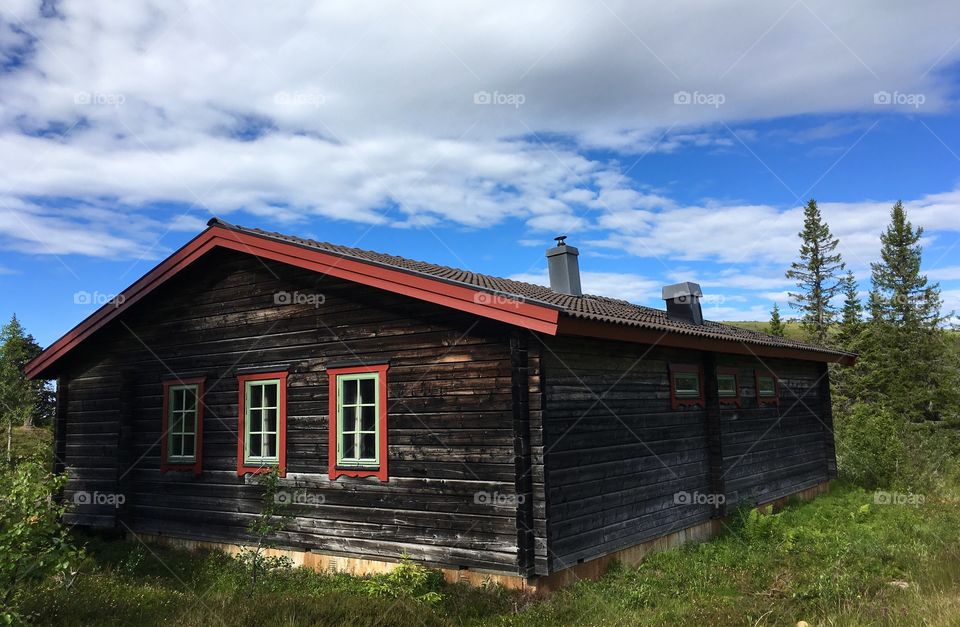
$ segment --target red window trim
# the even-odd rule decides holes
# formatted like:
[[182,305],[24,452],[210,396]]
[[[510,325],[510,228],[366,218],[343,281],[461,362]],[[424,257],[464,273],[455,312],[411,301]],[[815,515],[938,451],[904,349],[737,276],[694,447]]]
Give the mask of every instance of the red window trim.
[[718,397],[721,405],[733,405],[737,407],[741,407],[740,385],[739,369],[731,367],[723,367],[721,368],[717,368],[717,375],[725,374],[734,376],[736,393],[735,396],[721,396],[718,390]]
[[[163,388],[162,415],[162,427],[160,471],[164,473],[174,471],[182,471],[191,472],[195,475],[199,475],[202,470],[204,398],[205,377],[167,380],[162,382]],[[171,387],[182,385],[197,385],[197,397],[196,434],[194,462],[192,464],[172,463],[168,462],[168,452],[169,440],[168,436],[169,420],[169,391]]]
[[[387,408],[388,401],[387,388],[387,372],[389,364],[368,365],[328,368],[328,437],[328,461],[329,479],[334,480],[341,476],[356,477],[375,477],[384,482],[388,481]],[[370,373],[379,373],[379,393],[380,403],[378,420],[379,432],[379,455],[380,463],[378,468],[346,468],[337,466],[337,376],[347,374]]]
[[245,474],[262,474],[269,473],[274,466],[256,466],[244,464],[245,432],[245,387],[247,382],[277,379],[280,380],[278,398],[278,462],[277,467],[281,476],[286,476],[286,428],[287,406],[287,371],[276,371],[238,375],[238,430],[237,453],[237,473],[239,477]]
[[[780,398],[780,382],[778,377],[772,372],[762,369],[757,369],[754,371],[755,377],[755,394],[758,407],[767,406],[779,406]],[[761,396],[760,391],[759,378],[762,376],[768,376],[773,379],[775,392],[774,396]]]
[[[704,389],[703,382],[703,371],[701,366],[692,364],[681,364],[671,363],[669,366],[669,381],[672,409],[676,410],[685,406],[694,406],[705,407]],[[690,372],[698,374],[698,381],[699,397],[678,397],[676,393],[674,374],[681,372]]]

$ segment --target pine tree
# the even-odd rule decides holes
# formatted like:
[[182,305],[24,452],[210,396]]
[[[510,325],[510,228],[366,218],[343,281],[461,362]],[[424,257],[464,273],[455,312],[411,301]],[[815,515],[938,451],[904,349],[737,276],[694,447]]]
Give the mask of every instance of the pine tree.
[[858,284],[852,272],[848,271],[841,284],[844,299],[837,338],[837,344],[847,350],[855,351],[856,344],[863,327],[863,306],[858,295]]
[[771,313],[770,321],[768,327],[768,334],[784,338],[785,332],[785,328],[780,315],[778,304],[774,303]]
[[836,251],[839,240],[833,237],[828,225],[824,222],[815,200],[811,199],[804,210],[804,228],[799,234],[802,241],[799,252],[801,259],[792,263],[785,277],[796,281],[798,291],[790,293],[791,305],[801,312],[801,323],[809,340],[827,345],[829,329],[836,315],[832,300],[841,287],[837,276],[845,267],[840,254]]
[[12,428],[16,423],[31,426],[51,414],[53,401],[51,392],[43,381],[28,381],[23,371],[27,362],[41,352],[41,348],[30,334],[27,334],[15,314],[9,322],[0,329],[0,411],[7,428],[7,456],[9,461],[11,457],[10,444]]
[[871,400],[881,402],[905,419],[916,421],[938,417],[955,409],[957,402],[957,374],[955,366],[949,363],[948,339],[940,324],[946,319],[941,313],[940,285],[928,283],[927,277],[921,273],[922,249],[920,241],[924,229],[911,225],[900,200],[892,208],[890,223],[882,235],[881,261],[871,264],[873,282],[870,298],[871,318],[863,333],[861,368],[864,374],[860,394]]

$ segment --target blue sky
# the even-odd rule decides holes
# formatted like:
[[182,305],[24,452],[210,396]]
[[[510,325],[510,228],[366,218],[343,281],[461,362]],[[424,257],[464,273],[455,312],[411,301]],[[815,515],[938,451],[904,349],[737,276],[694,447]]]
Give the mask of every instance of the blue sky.
[[285,3],[281,8],[232,3],[40,2],[15,0],[0,10],[0,317],[15,312],[42,344],[48,344],[201,230],[212,214],[234,222],[536,282],[545,282],[544,250],[559,232],[580,249],[585,290],[660,307],[659,286],[682,280],[700,281],[707,297],[705,316],[718,320],[765,319],[774,301],[789,313],[783,272],[797,252],[802,203],[817,198],[864,290],[890,205],[903,198],[913,221],[926,229],[925,270],[942,284],[948,308],[960,310],[960,118],[957,107],[960,52],[960,5],[934,1],[922,12],[905,5],[877,10],[871,1],[732,2],[719,4],[592,1],[553,3]]

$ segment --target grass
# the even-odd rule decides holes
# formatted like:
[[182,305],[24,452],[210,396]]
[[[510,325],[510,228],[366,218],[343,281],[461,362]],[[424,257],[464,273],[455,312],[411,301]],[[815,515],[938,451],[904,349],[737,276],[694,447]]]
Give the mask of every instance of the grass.
[[637,568],[616,567],[599,581],[584,581],[536,603],[496,587],[476,589],[424,580],[439,596],[431,602],[416,601],[404,591],[404,581],[380,578],[375,580],[286,568],[271,571],[252,593],[239,561],[214,552],[194,553],[144,546],[132,541],[86,538],[90,557],[70,590],[54,584],[33,592],[24,608],[38,624],[77,625],[242,624],[455,625],[663,625],[686,624],[758,625],[793,624],[802,619],[814,625],[960,624],[960,506],[953,500],[929,494],[921,505],[875,505],[873,493],[842,485],[808,504],[794,504],[774,516],[740,514],[730,521],[730,531],[714,541],[655,554]]
[[[14,463],[28,459],[37,460],[48,460],[51,454],[52,432],[49,428],[43,427],[28,428],[20,426],[15,426],[12,433],[12,455]],[[4,429],[0,434],[1,441],[0,448],[5,460],[7,435]]]
[[[796,320],[783,320],[784,330],[784,336],[789,339],[798,340],[805,340],[805,335],[803,329]],[[765,333],[769,333],[769,323],[758,321],[727,321],[723,323],[751,330]]]

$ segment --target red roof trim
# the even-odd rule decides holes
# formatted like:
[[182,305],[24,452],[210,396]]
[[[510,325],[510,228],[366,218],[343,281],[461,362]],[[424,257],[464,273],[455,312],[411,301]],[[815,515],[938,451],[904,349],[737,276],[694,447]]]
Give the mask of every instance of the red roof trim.
[[559,311],[554,308],[518,299],[494,298],[489,292],[374,264],[346,258],[261,236],[238,232],[213,224],[121,293],[114,301],[119,304],[107,304],[96,311],[27,364],[25,371],[28,378],[39,377],[72,349],[148,294],[215,247],[220,247],[240,251],[430,302],[551,335],[556,335]]

